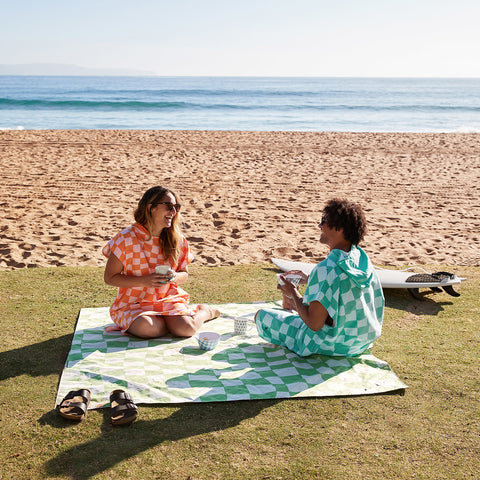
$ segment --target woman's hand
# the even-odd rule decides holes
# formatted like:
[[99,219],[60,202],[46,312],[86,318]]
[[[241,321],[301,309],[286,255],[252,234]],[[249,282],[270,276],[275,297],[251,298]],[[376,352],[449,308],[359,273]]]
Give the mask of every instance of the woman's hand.
[[188,272],[186,268],[178,271],[172,270],[174,269],[169,269],[166,274],[153,274],[155,278],[154,280],[155,284],[154,286],[159,287],[168,283],[172,283],[178,285],[185,283],[188,279]]
[[162,274],[154,273],[143,277],[141,277],[145,279],[146,285],[144,286],[150,287],[154,287],[156,288],[161,287],[168,283],[172,277],[171,273],[170,275],[171,270],[169,270],[166,274]]
[[169,269],[166,274],[155,274],[157,278],[158,281],[162,284],[171,283],[175,276],[175,272],[173,269]]

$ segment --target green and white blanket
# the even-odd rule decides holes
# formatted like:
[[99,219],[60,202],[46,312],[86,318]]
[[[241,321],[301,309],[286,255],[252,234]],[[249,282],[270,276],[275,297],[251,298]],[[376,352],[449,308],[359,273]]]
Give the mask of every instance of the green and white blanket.
[[228,401],[277,398],[339,396],[373,394],[402,390],[406,387],[385,362],[368,353],[354,358],[315,356],[303,358],[283,348],[266,343],[258,337],[253,326],[246,335],[233,334],[233,317],[242,316],[251,319],[259,308],[279,308],[276,302],[216,305],[222,313],[221,317],[205,324],[200,331],[213,331],[221,334],[220,342],[213,351],[200,350],[195,338],[184,339],[168,338],[145,340],[123,336],[120,332],[105,332],[105,326],[111,322],[107,308],[83,308],[80,313],[70,351],[60,381],[56,401],[57,406],[70,390],[89,388],[92,393],[91,410],[108,404],[110,391],[121,388],[131,393],[136,403],[149,404]]

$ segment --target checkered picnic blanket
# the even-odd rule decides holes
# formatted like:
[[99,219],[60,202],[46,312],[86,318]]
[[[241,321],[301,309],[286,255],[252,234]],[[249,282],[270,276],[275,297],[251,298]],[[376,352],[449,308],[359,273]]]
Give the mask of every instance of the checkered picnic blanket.
[[[148,340],[122,336],[120,332],[105,332],[104,326],[111,323],[107,307],[81,309],[71,347],[60,381],[56,399],[56,406],[71,389],[88,388],[93,392],[90,408],[99,408],[108,404],[110,391],[120,388],[130,392],[136,403],[148,404],[226,401],[275,398],[337,396],[381,393],[405,389],[404,385],[385,362],[368,353],[352,358],[330,357],[319,355],[303,358],[286,349],[265,342],[257,336],[253,321],[254,314],[260,308],[280,308],[276,302],[216,305],[222,313],[221,317],[205,324],[200,331],[214,331],[221,335],[219,344],[213,351],[200,350],[196,339],[163,338]],[[252,320],[252,327],[245,336],[233,333],[233,321],[239,315]]]

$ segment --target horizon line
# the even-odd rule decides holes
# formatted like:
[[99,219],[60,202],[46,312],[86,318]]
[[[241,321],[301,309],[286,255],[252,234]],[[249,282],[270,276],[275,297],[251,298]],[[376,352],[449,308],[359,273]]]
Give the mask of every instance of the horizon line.
[[473,79],[480,79],[480,76],[442,76],[422,75],[418,76],[412,75],[363,75],[359,74],[355,75],[351,74],[345,75],[334,74],[316,75],[295,74],[283,75],[239,74],[55,74],[49,73],[41,74],[37,73],[31,74],[25,73],[13,74],[0,72],[0,77],[113,77],[111,78],[120,77],[167,78],[351,78],[380,79]]

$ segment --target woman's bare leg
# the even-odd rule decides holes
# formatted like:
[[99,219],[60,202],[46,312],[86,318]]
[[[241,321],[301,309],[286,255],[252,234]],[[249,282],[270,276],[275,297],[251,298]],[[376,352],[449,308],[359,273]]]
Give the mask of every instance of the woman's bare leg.
[[168,331],[165,320],[162,316],[152,315],[148,315],[140,315],[135,319],[126,332],[127,333],[140,338],[156,338],[164,336],[168,333]]
[[203,304],[198,306],[198,311],[192,316],[168,316],[164,317],[168,331],[174,336],[179,337],[190,337],[194,335],[204,323],[220,316],[220,311],[217,309]]

